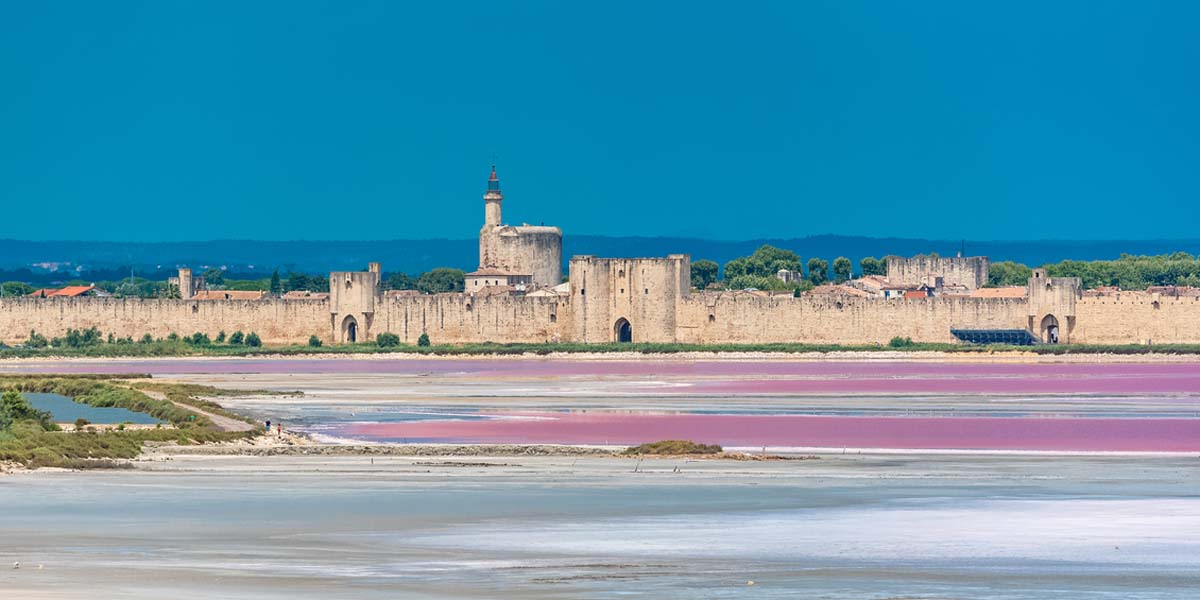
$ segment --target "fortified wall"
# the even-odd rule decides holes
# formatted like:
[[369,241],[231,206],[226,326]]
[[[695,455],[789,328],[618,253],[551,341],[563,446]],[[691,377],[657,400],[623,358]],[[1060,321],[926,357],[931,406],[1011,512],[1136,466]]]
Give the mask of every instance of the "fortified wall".
[[437,343],[524,343],[560,342],[605,343],[627,339],[635,342],[884,344],[897,335],[922,342],[955,342],[950,329],[1028,329],[1045,342],[1053,325],[1061,343],[1128,344],[1200,343],[1200,298],[1129,292],[1083,298],[1076,279],[1032,277],[1025,298],[984,298],[956,296],[888,300],[827,295],[763,296],[745,292],[691,292],[689,262],[685,255],[661,259],[607,259],[577,256],[571,263],[570,294],[539,295],[474,295],[462,293],[386,297],[378,288],[378,270],[332,274],[330,299],[197,300],[77,297],[25,297],[0,299],[0,340],[10,345],[24,342],[32,329],[48,337],[63,336],[68,328],[95,328],[118,337],[165,337],[171,334],[257,332],[266,344],[304,344],[313,334],[327,343],[349,343],[352,328],[354,341],[371,341],[384,332],[396,333],[404,343],[414,344],[423,332]]
[[146,334],[162,339],[173,333],[183,336],[199,332],[215,338],[219,332],[257,332],[265,344],[304,344],[313,334],[327,343],[350,343],[350,329],[354,330],[354,341],[372,341],[380,332],[396,333],[404,343],[414,344],[423,332],[439,343],[495,342],[499,343],[563,341],[561,314],[569,314],[569,307],[556,298],[512,296],[475,297],[465,294],[438,294],[394,297],[373,296],[368,305],[360,295],[350,304],[338,305],[331,299],[196,300],[120,298],[0,298],[0,340],[7,344],[23,344],[34,330],[48,338],[63,336],[68,328],[86,329],[92,327],[120,338],[139,339]]
[[[381,290],[382,266],[372,262],[366,271],[331,272],[329,297],[300,298],[222,299],[195,295],[202,282],[190,269],[179,269],[180,300],[100,297],[46,297],[0,298],[0,340],[10,345],[26,341],[33,330],[49,338],[63,336],[69,328],[94,328],[120,338],[165,337],[254,331],[267,344],[303,344],[313,335],[328,343],[370,342],[386,331],[413,345],[423,333],[436,343],[615,342],[883,344],[898,336],[921,342],[955,342],[951,329],[1025,329],[1045,343],[1200,343],[1200,298],[1130,292],[1085,297],[1079,278],[1055,278],[1036,268],[1023,294],[987,297],[972,293],[988,283],[988,258],[888,257],[888,283],[916,287],[940,278],[939,292],[954,288],[956,292],[887,299],[835,293],[776,296],[750,291],[692,292],[689,256],[675,253],[664,258],[601,258],[580,255],[571,259],[568,285],[561,286],[561,232],[557,227],[503,225],[500,186],[493,167],[485,197],[485,222],[480,231],[480,269],[466,276],[473,285],[468,293],[390,295]],[[520,291],[510,283],[529,284]]]
[[989,263],[988,257],[941,257],[933,255],[920,255],[910,258],[891,256],[887,257],[887,280],[894,285],[908,286],[925,284],[931,277],[941,277],[944,284],[961,286],[968,290],[975,290],[983,287],[988,283]]

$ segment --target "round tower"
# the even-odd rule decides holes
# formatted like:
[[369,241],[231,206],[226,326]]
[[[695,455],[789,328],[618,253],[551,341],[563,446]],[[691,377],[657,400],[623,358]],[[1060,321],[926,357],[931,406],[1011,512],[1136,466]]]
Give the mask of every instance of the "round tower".
[[502,224],[502,220],[501,203],[503,199],[494,163],[487,184],[487,190],[484,196],[485,204],[485,226],[497,226]]

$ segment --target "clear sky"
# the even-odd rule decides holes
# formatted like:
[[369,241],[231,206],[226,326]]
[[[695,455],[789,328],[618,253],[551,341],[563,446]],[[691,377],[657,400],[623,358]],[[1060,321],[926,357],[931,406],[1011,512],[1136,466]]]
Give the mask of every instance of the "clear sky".
[[628,2],[176,2],[9,2],[0,13],[0,238],[125,240],[469,238],[481,226],[487,165],[495,153],[506,197],[506,221],[557,224],[569,234],[682,235],[727,239],[831,233],[956,239],[1115,238],[1200,237],[1200,1],[1051,2]]

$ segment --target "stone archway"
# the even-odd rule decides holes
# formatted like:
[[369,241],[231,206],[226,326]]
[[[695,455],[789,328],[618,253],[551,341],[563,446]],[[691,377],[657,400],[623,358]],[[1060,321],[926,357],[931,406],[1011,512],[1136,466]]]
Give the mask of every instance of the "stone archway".
[[1056,344],[1060,343],[1060,328],[1058,319],[1054,315],[1048,314],[1041,321],[1039,329],[1040,334],[1039,336],[1042,342],[1048,344]]
[[629,321],[624,318],[619,318],[614,325],[614,338],[617,343],[628,343],[633,341],[632,331],[632,327]]
[[343,321],[341,327],[341,339],[343,343],[355,343],[358,341],[359,333],[359,328],[358,323],[354,316],[348,314]]

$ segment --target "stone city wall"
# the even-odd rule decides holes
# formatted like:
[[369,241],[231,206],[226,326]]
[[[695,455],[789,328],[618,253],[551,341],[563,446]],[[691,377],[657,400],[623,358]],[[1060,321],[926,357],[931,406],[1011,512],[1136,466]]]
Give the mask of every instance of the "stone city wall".
[[1074,343],[1103,344],[1190,343],[1200,343],[1200,298],[1163,296],[1141,292],[1122,292],[1117,294],[1097,297],[1085,297],[1077,301],[1075,322],[1070,341]]
[[989,271],[989,259],[985,257],[941,257],[929,255],[920,255],[910,258],[891,256],[887,257],[887,278],[890,283],[898,285],[909,286],[924,284],[930,275],[942,276],[944,284],[949,285],[953,284],[962,285],[971,290],[977,289],[987,284]]
[[78,298],[23,298],[0,298],[0,339],[9,344],[25,342],[33,329],[48,338],[63,336],[68,328],[84,329],[95,327],[105,334],[140,339],[145,333],[161,339],[174,332],[182,336],[200,332],[215,337],[221,330],[231,335],[234,331],[255,332],[268,344],[297,343],[307,341],[312,334],[331,340],[331,322],[328,302],[323,300],[283,300],[279,299],[202,301],[196,300],[82,297]]
[[908,337],[920,342],[957,342],[949,331],[954,328],[979,328],[1000,329],[1025,328],[1028,306],[1024,299],[988,299],[957,297],[887,300],[863,298],[840,298],[824,295],[795,298],[787,296],[766,297],[734,292],[704,292],[681,298],[677,317],[678,341],[685,343],[772,343],[795,342],[826,344],[885,344],[894,337]]
[[398,335],[402,342],[415,344],[422,333],[427,333],[433,343],[462,343],[485,342],[508,343],[535,343],[564,341],[563,328],[570,320],[570,309],[566,301],[554,297],[494,296],[473,296],[466,294],[442,294],[406,296],[378,301],[371,333],[372,339],[380,333],[389,332]]
[[[391,332],[412,345],[424,331],[436,343],[611,342],[618,318],[630,321],[634,341],[701,343],[748,343],[793,342],[844,344],[886,343],[896,335],[923,342],[953,342],[952,328],[1034,328],[1045,313],[1054,315],[1072,343],[1127,344],[1200,343],[1200,299],[1133,292],[1077,299],[1070,316],[1065,305],[1058,309],[1032,305],[1028,299],[948,297],[890,300],[825,296],[765,297],[739,292],[674,293],[686,286],[681,263],[605,259],[589,268],[578,267],[572,297],[474,296],[463,294],[421,295],[375,299],[369,322],[360,323],[360,340],[372,340],[381,332]],[[257,332],[266,344],[305,343],[312,334],[331,344],[339,342],[339,323],[346,315],[333,313],[327,300],[209,300],[85,298],[0,298],[0,339],[9,345],[24,342],[32,329],[48,337],[62,336],[68,328],[95,327],[105,334],[138,339],[147,333],[158,339],[171,334]]]

